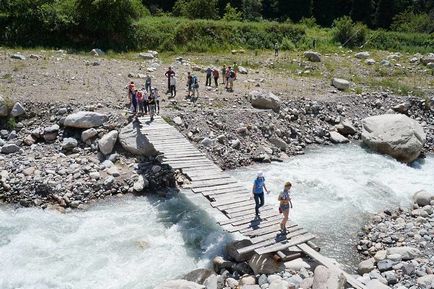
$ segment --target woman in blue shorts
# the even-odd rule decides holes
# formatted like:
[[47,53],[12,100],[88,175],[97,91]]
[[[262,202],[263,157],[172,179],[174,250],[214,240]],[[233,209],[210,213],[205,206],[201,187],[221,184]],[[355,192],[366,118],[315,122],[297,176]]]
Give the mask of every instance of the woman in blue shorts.
[[280,225],[282,233],[286,233],[286,226],[289,216],[289,211],[293,206],[291,200],[290,190],[292,186],[291,182],[286,182],[284,188],[284,189],[279,195],[278,199],[280,202],[279,210],[283,215],[283,219]]

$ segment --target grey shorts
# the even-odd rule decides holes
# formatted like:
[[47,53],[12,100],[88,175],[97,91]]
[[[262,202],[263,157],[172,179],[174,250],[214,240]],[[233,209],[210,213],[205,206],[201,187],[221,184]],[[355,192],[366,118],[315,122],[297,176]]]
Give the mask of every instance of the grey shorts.
[[287,211],[289,211],[290,205],[288,204],[286,205],[281,205],[280,208],[282,212]]

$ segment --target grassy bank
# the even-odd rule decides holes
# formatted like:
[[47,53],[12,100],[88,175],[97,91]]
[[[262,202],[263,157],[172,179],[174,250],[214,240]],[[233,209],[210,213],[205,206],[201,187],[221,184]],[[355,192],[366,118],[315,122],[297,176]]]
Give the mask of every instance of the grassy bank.
[[[151,49],[163,52],[220,52],[235,49],[245,49],[254,50],[271,49],[277,40],[284,51],[315,49],[321,52],[337,52],[341,44],[333,40],[333,29],[329,28],[312,27],[302,24],[282,23],[265,21],[257,22],[249,22],[214,20],[194,20],[172,17],[144,17],[132,23],[128,32],[104,37],[92,37],[84,35],[73,27],[63,32],[36,34],[28,35],[17,30],[6,29],[8,24],[4,15],[0,19],[1,43],[11,47],[34,47],[65,48],[86,51],[95,47],[120,52]],[[366,44],[355,49],[374,49],[415,53],[431,53],[434,46],[434,34],[406,33],[368,30]]]

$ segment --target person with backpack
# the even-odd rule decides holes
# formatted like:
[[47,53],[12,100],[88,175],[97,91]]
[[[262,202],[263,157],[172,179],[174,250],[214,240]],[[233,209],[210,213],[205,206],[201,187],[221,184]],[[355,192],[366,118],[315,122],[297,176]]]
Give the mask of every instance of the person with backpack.
[[206,86],[211,86],[211,84],[212,80],[211,82],[212,72],[213,71],[209,66],[206,71]]
[[229,74],[229,80],[228,78],[229,85],[227,90],[230,92],[233,92],[233,85],[236,78],[236,74],[234,70],[235,69],[230,69]]
[[275,57],[278,57],[279,53],[279,45],[277,41],[274,45]]
[[148,97],[147,103],[148,103],[150,119],[152,122],[154,119],[154,118],[156,111],[156,105],[155,92],[154,94],[155,88],[152,88],[151,92]]
[[145,80],[145,89],[147,93],[150,93],[151,91],[152,80],[150,76],[148,75],[150,74],[147,74]]
[[270,193],[266,187],[264,174],[262,172],[258,172],[257,176],[254,182],[252,190],[252,197],[254,198],[255,202],[255,212],[256,218],[259,218],[260,213],[259,209],[264,205],[264,189],[268,194]]
[[137,92],[136,94],[138,106],[138,111],[142,116],[145,114],[147,114],[147,106],[146,97],[147,99],[146,91],[145,89],[141,89],[143,90]]
[[170,93],[172,98],[176,97],[176,85],[177,81],[175,76],[172,76],[170,83]]
[[167,77],[168,81],[167,92],[165,93],[169,93],[170,91],[170,81],[172,76],[175,76],[176,72],[175,74],[175,71],[172,70],[172,67],[169,67],[168,71],[166,71],[165,76]]
[[222,80],[223,81],[222,83],[223,85],[227,84],[225,83],[226,77],[225,78],[226,74],[226,65],[223,65],[222,72],[221,70]]
[[284,190],[280,193],[278,197],[278,201],[280,202],[279,211],[283,216],[282,222],[280,224],[282,234],[286,233],[286,225],[289,218],[289,212],[290,208],[292,209],[293,207],[291,199],[290,190],[292,186],[291,182],[286,182],[284,186]]
[[218,87],[219,72],[218,69],[213,69],[213,72],[212,72],[216,88]]

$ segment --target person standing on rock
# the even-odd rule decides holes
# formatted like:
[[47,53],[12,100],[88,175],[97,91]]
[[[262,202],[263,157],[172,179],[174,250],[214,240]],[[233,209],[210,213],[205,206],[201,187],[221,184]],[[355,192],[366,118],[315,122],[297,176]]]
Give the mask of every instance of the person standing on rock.
[[230,66],[228,67],[227,67],[224,75],[226,82],[225,89],[228,89],[229,83],[229,81],[231,68]]
[[212,81],[211,79],[213,70],[209,67],[208,67],[206,71],[206,86],[211,86]]
[[278,197],[278,201],[280,202],[279,211],[279,212],[283,214],[283,219],[280,225],[282,233],[286,233],[286,225],[289,218],[289,210],[293,208],[292,202],[291,201],[290,190],[292,186],[291,182],[286,182],[284,186],[284,190],[280,193]]
[[227,89],[229,92],[233,92],[233,86],[234,82],[236,79],[236,73],[234,69],[231,69],[231,67],[229,67],[229,74],[228,83],[230,83],[226,86],[228,86]]
[[252,190],[252,197],[254,198],[255,202],[255,212],[256,218],[259,218],[260,213],[258,209],[264,205],[264,189],[268,194],[270,193],[266,187],[265,183],[265,179],[263,174],[264,173],[260,172],[257,175],[257,177],[254,182]]
[[214,69],[213,72],[213,76],[216,88],[218,87],[219,72],[218,69]]
[[151,91],[152,80],[150,76],[149,75],[149,74],[146,75],[145,84],[145,89],[147,93],[150,93]]
[[170,82],[170,93],[172,98],[176,97],[176,85],[177,81],[175,76],[172,76]]
[[222,82],[223,80],[222,84],[224,85],[226,84],[225,79],[226,81],[226,65],[223,65],[221,73],[222,77]]
[[135,84],[132,80],[127,86],[128,92],[128,107],[130,110],[132,103],[132,95],[133,95],[136,88],[135,89]]
[[166,71],[165,76],[167,77],[168,81],[167,92],[165,93],[169,93],[170,91],[170,81],[172,76],[175,76],[175,72],[172,69],[172,67],[169,67],[168,71]]
[[191,81],[192,91],[193,91],[192,95],[194,102],[195,103],[199,97],[199,81],[197,77],[198,76],[193,75]]
[[191,98],[192,92],[192,76],[190,72],[188,72],[187,81],[187,87],[188,93],[187,97],[190,98]]

